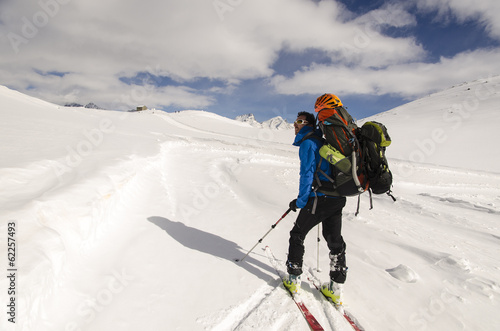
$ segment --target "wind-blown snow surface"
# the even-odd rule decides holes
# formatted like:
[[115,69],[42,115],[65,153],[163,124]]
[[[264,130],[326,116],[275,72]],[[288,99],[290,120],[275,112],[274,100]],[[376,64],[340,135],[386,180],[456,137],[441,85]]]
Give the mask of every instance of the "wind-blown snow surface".
[[[289,233],[296,214],[287,215],[242,264],[232,260],[243,256],[281,216],[298,190],[298,148],[291,146],[293,130],[265,130],[205,112],[188,111],[172,114],[156,111],[125,113],[100,110],[64,108],[0,87],[0,226],[2,266],[7,274],[7,223],[16,223],[16,324],[8,322],[7,310],[9,279],[0,278],[0,297],[4,311],[0,323],[1,330],[305,330],[308,326],[281,285],[261,249],[268,244],[278,258],[285,260]],[[348,247],[349,274],[344,296],[350,311],[367,330],[500,330],[498,313],[500,294],[500,227],[500,175],[498,153],[491,141],[499,141],[499,78],[492,78],[451,89],[374,117],[388,126],[394,142],[387,151],[395,179],[394,188],[397,203],[385,196],[374,196],[374,209],[370,210],[367,195],[361,198],[361,213],[355,218],[356,198],[349,199],[345,211],[343,231]],[[303,294],[308,306],[325,329],[350,330],[340,316],[305,281]],[[306,239],[305,263],[312,269],[316,267],[316,228]],[[325,282],[328,278],[328,253],[323,239],[320,243],[320,273],[312,271]],[[465,103],[472,94],[479,103],[477,108],[453,108],[453,104]]]

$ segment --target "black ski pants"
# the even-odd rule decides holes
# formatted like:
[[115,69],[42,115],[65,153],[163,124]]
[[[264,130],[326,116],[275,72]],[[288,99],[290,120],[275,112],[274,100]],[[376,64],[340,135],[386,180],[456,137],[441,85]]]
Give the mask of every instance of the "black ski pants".
[[310,230],[320,223],[322,223],[322,233],[330,251],[331,267],[330,275],[332,279],[336,278],[335,269],[341,267],[345,268],[345,251],[346,245],[341,234],[342,222],[342,210],[346,203],[346,197],[333,198],[325,196],[317,197],[317,206],[314,214],[312,214],[312,209],[315,198],[310,198],[306,206],[301,209],[297,218],[295,224],[290,233],[288,258],[287,265],[288,273],[298,275],[302,273],[303,256],[305,251],[304,242],[306,236]]

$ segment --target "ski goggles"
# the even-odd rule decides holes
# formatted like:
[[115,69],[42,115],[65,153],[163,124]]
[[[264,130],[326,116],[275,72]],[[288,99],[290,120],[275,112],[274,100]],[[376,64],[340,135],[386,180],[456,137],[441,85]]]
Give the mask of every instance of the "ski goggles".
[[305,120],[301,119],[297,119],[294,123],[299,124],[297,125],[307,124],[309,123]]

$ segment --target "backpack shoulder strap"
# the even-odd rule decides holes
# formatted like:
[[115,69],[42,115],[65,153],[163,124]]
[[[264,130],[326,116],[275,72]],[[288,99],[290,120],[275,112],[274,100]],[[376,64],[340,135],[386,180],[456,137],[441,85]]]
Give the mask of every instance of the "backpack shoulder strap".
[[313,138],[321,142],[324,142],[324,140],[323,138],[316,135],[314,131],[308,133],[301,139],[300,143],[308,139]]

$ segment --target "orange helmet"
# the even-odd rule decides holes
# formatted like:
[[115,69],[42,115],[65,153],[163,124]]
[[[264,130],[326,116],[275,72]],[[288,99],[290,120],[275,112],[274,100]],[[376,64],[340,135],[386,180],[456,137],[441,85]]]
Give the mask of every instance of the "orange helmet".
[[332,94],[324,94],[317,99],[315,105],[315,111],[318,112],[323,109],[332,109],[343,105],[341,101],[336,95]]

